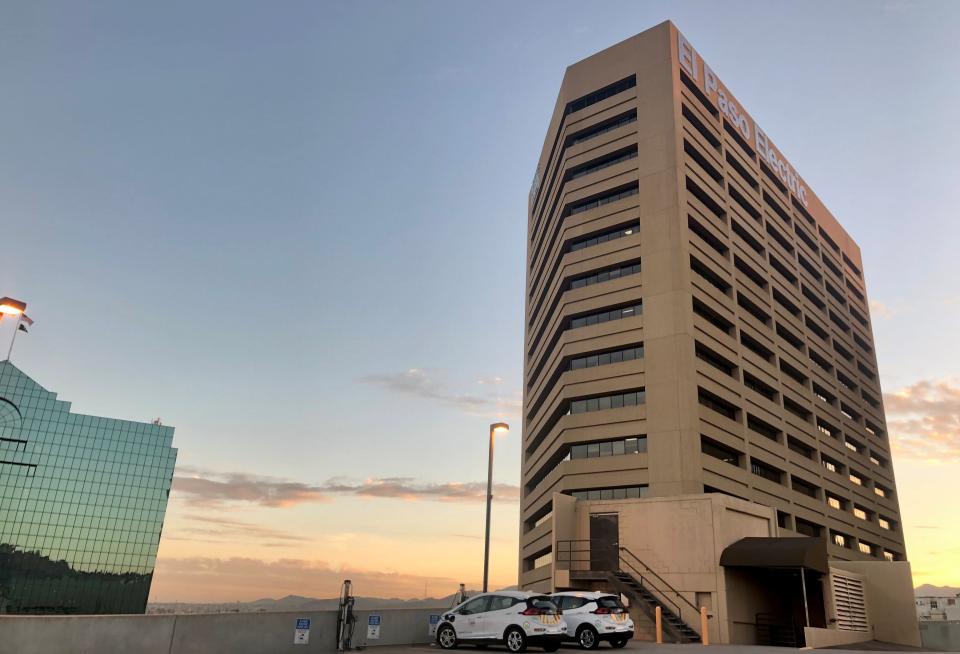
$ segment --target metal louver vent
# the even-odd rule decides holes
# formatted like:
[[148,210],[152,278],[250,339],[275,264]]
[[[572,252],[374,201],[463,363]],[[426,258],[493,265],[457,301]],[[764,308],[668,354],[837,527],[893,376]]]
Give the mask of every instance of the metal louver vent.
[[863,581],[858,578],[841,575],[834,572],[831,575],[831,581],[837,620],[837,628],[841,630],[854,631],[869,631],[868,615],[864,591]]

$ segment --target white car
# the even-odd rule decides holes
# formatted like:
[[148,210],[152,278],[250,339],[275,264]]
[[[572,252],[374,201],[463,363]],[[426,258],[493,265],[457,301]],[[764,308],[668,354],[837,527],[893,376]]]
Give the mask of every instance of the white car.
[[567,639],[576,641],[584,649],[595,649],[601,641],[606,641],[616,648],[623,648],[634,635],[634,623],[617,595],[603,592],[570,591],[554,593],[550,596],[561,611],[568,628]]
[[501,642],[512,653],[524,652],[528,645],[541,647],[548,652],[556,652],[566,636],[566,625],[553,601],[546,595],[518,591],[502,591],[478,595],[465,601],[442,616],[436,632],[437,643],[444,649],[452,649],[463,643],[481,646]]

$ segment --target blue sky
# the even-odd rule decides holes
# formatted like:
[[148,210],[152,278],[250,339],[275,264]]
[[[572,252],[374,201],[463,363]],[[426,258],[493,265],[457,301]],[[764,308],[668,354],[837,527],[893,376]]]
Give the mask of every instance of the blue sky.
[[[561,2],[322,2],[0,3],[0,204],[4,241],[0,294],[25,299],[37,324],[17,345],[13,361],[83,412],[174,424],[181,465],[199,477],[230,474],[319,485],[340,477],[357,482],[403,477],[421,491],[484,479],[486,425],[501,417],[519,423],[526,195],[565,66],[670,17],[862,247],[885,391],[891,392],[929,381],[940,414],[950,415],[960,361],[954,342],[960,320],[955,254],[960,105],[957,3],[898,1],[865,3]],[[160,556],[185,561],[202,548],[209,556],[269,561],[279,556],[263,548],[189,543],[190,523],[227,513],[301,537],[324,566],[361,566],[323,538],[409,539],[409,523],[396,516],[437,516],[431,536],[455,550],[459,533],[470,558],[479,551],[480,502],[346,498],[288,507],[193,507],[174,499]],[[516,567],[516,505],[500,504],[495,570],[505,584]],[[519,477],[519,429],[498,444],[496,480],[515,486]],[[960,471],[960,437],[947,418],[949,453],[935,456],[944,482]],[[450,567],[440,576],[470,581],[480,571]],[[914,464],[896,461],[902,487]],[[395,564],[425,574],[417,561]]]

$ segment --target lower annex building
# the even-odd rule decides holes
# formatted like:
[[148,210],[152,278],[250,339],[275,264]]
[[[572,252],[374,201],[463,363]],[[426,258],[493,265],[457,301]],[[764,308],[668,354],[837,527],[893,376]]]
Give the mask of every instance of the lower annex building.
[[38,384],[7,360],[0,362],[0,614],[70,614],[143,613],[146,608],[177,452],[172,446],[173,427],[71,413],[69,404]]
[[919,645],[913,601],[859,247],[672,22],[666,22],[568,67],[553,112],[529,200],[519,587],[540,590],[604,587],[626,593],[642,605],[677,612],[676,637],[699,639],[699,607],[708,607],[713,642],[812,645],[878,639]]

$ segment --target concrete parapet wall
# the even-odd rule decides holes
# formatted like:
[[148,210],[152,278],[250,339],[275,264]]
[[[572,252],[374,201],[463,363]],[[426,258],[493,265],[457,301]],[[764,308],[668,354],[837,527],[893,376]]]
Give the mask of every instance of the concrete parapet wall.
[[[336,611],[307,611],[303,612],[279,612],[167,615],[53,616],[0,616],[0,654],[127,654],[134,651],[140,654],[253,654],[335,652]],[[354,646],[425,644],[430,641],[429,616],[446,611],[446,606],[432,609],[392,609],[355,611],[357,621],[353,639]],[[308,618],[312,621],[308,645],[294,645],[294,634],[297,618]],[[380,615],[380,638],[367,640],[367,625],[370,614]]]

